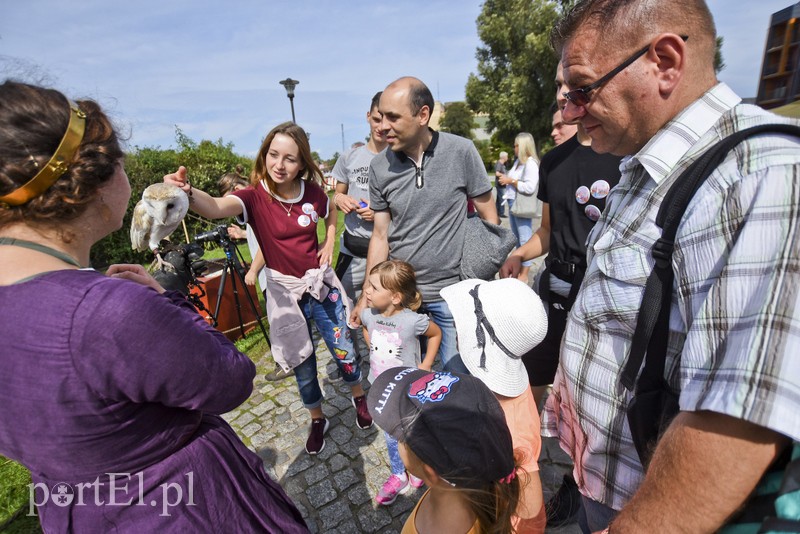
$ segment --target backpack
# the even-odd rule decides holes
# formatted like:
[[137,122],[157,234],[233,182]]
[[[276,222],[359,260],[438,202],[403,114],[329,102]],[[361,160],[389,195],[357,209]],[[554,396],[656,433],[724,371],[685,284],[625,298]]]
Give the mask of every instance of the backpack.
[[[680,222],[691,199],[708,177],[719,165],[731,149],[749,137],[766,133],[777,133],[800,137],[800,127],[787,124],[766,124],[738,131],[712,146],[684,171],[667,193],[658,211],[656,223],[662,230],[662,236],[654,243],[651,253],[655,260],[654,268],[647,280],[628,359],[621,375],[621,384],[634,394],[628,407],[627,416],[634,444],[642,464],[646,468],[659,437],[679,411],[678,396],[672,391],[664,377],[673,281],[674,277],[671,261],[675,239]],[[800,443],[794,442],[768,470],[741,511],[720,531],[729,534],[784,532],[800,532]]]

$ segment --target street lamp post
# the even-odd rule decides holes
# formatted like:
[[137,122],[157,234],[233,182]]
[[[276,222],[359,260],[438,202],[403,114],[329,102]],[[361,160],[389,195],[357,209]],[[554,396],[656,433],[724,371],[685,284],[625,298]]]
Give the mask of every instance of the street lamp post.
[[296,123],[294,107],[293,103],[295,87],[299,84],[299,80],[294,80],[289,77],[286,79],[279,82],[286,89],[287,95],[290,101],[291,110],[293,123]]

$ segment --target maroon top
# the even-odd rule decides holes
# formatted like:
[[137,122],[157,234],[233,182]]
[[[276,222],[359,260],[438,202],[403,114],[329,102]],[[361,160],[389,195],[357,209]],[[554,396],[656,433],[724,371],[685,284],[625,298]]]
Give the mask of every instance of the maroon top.
[[321,187],[311,182],[302,182],[304,186],[301,197],[293,202],[286,201],[281,202],[270,195],[262,184],[231,193],[240,199],[246,209],[241,219],[251,225],[264,257],[266,266],[283,274],[300,278],[310,269],[319,268],[318,255],[317,220],[328,215],[328,198]]
[[[0,287],[0,337],[4,346],[0,354],[0,453],[25,465],[32,473],[42,526],[46,532],[148,532],[209,530],[209,525],[225,525],[225,531],[261,531],[306,532],[302,517],[278,485],[269,479],[258,456],[248,450],[219,414],[232,410],[250,396],[256,366],[221,334],[209,326],[177,292],[163,295],[136,283],[109,278],[92,271],[65,270],[48,273],[23,283]],[[112,489],[109,472],[131,475],[117,475]]]

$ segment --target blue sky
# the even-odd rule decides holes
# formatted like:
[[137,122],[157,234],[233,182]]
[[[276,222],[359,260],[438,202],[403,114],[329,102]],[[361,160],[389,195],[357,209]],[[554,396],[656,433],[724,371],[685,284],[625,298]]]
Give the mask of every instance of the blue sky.
[[[279,81],[288,77],[300,80],[295,99],[296,119],[311,135],[311,146],[325,158],[342,149],[342,124],[346,147],[369,133],[364,118],[372,95],[401,75],[415,75],[427,83],[437,99],[444,101],[463,100],[467,76],[476,70],[475,49],[480,45],[475,24],[482,5],[477,1],[451,0],[368,1],[364,0],[296,0],[211,2],[198,0],[145,0],[134,2],[30,0],[0,0],[0,78],[10,76],[54,86],[74,98],[89,97],[98,100],[127,134],[130,146],[174,146],[175,125],[195,140],[206,139],[232,141],[237,152],[253,156],[266,132],[275,124],[291,118],[289,102]],[[719,76],[742,96],[755,96],[770,14],[794,3],[790,0],[708,0],[720,33],[725,39],[723,53],[727,67]]]

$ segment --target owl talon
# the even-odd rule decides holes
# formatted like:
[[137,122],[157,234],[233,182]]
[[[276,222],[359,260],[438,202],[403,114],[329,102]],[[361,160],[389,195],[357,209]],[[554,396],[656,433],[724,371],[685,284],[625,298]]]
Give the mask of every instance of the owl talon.
[[153,250],[154,254],[155,254],[158,267],[157,270],[163,270],[164,268],[165,262],[162,258],[159,251],[157,250]]

